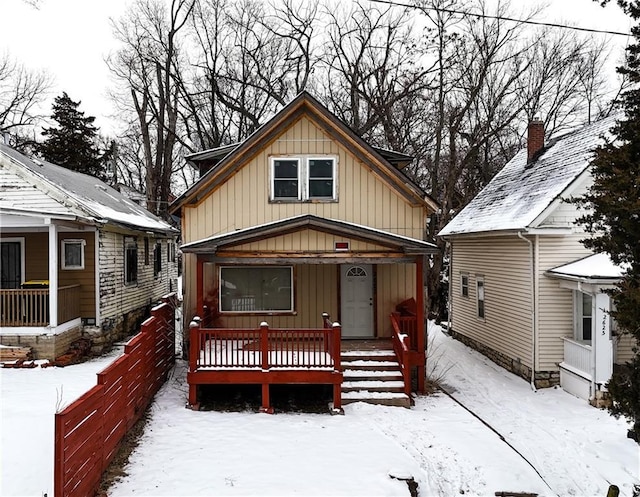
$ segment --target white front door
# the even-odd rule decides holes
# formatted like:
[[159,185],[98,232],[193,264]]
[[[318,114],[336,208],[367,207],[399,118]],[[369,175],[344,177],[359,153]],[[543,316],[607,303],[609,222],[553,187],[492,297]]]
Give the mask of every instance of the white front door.
[[342,337],[347,338],[374,338],[373,272],[371,264],[342,264],[341,269],[341,313]]

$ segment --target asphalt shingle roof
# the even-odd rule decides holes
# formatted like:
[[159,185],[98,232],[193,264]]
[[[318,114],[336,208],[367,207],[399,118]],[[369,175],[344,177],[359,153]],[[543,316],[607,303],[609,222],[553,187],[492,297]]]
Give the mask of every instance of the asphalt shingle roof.
[[[97,178],[74,171],[48,162],[30,158],[5,145],[0,144],[0,156],[4,156],[19,168],[18,173],[22,168],[23,176],[29,176],[37,180],[36,188],[44,189],[46,193],[66,207],[68,213],[92,219],[100,223],[111,222],[138,229],[165,232],[175,232],[174,228]],[[28,206],[21,206],[21,210],[29,210]],[[69,199],[70,203],[65,203],[65,199]],[[41,188],[44,184],[49,188]],[[37,208],[31,210],[37,213]]]
[[586,126],[549,142],[545,151],[527,168],[527,152],[526,148],[519,151],[477,196],[446,225],[438,235],[443,236],[460,234],[510,230],[519,230],[531,227],[531,223],[558,197],[562,194],[581,173],[586,170],[592,160],[594,147],[603,143],[603,136],[612,136],[609,132],[619,115],[615,115]]

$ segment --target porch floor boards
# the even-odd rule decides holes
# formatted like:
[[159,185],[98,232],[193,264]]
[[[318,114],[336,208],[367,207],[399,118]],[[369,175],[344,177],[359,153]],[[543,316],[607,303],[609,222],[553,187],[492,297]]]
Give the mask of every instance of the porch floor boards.
[[393,350],[392,342],[390,338],[376,339],[343,339],[341,341],[341,352],[364,351],[382,351]]

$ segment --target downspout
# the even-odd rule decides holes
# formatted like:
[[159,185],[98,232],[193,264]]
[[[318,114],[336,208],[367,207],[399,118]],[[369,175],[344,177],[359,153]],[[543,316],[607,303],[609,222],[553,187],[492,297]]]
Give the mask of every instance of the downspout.
[[522,235],[522,231],[518,231],[517,236],[529,244],[530,262],[531,297],[532,304],[531,315],[532,345],[531,359],[532,369],[530,384],[533,391],[537,391],[535,384],[535,370],[536,348],[537,343],[536,338],[536,323],[535,312],[536,308],[535,291],[535,281],[534,258],[533,242]]
[[448,251],[449,259],[449,275],[448,288],[447,317],[447,333],[451,335],[452,327],[452,302],[453,270],[453,257],[452,244],[446,240],[445,251],[446,254]]

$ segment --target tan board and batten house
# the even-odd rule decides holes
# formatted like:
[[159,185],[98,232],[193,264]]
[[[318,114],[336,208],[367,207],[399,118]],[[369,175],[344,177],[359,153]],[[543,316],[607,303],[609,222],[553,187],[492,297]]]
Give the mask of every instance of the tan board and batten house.
[[616,121],[612,116],[545,143],[542,121],[530,122],[527,148],[520,151],[466,207],[439,233],[450,244],[450,324],[453,335],[482,352],[499,364],[528,380],[536,387],[546,387],[558,384],[577,396],[594,401],[602,395],[615,363],[622,363],[630,357],[632,343],[616,334],[614,324],[607,313],[611,306],[608,295],[603,292],[619,279],[620,272],[604,254],[593,254],[579,242],[588,235],[576,221],[582,215],[577,205],[568,201],[585,193],[592,183],[590,164],[594,148],[603,143]]
[[130,200],[100,180],[44,161],[30,158],[0,143],[0,247],[1,251],[0,312],[0,346],[31,346],[36,359],[53,359],[65,353],[72,342],[84,336],[91,339],[96,351],[133,332],[154,304],[163,296],[176,289],[177,277],[176,246],[177,230]]
[[371,147],[308,93],[303,92],[242,143],[196,153],[186,158],[201,171],[201,179],[172,204],[170,212],[181,215],[185,276],[184,316],[202,316],[211,324],[228,328],[255,328],[263,321],[276,328],[318,328],[324,311],[342,325],[342,338],[370,339],[391,337],[390,314],[401,301],[411,298],[424,302],[422,278],[425,256],[436,251],[436,246],[424,241],[427,216],[434,212],[436,204],[401,171],[412,160],[411,156]]

